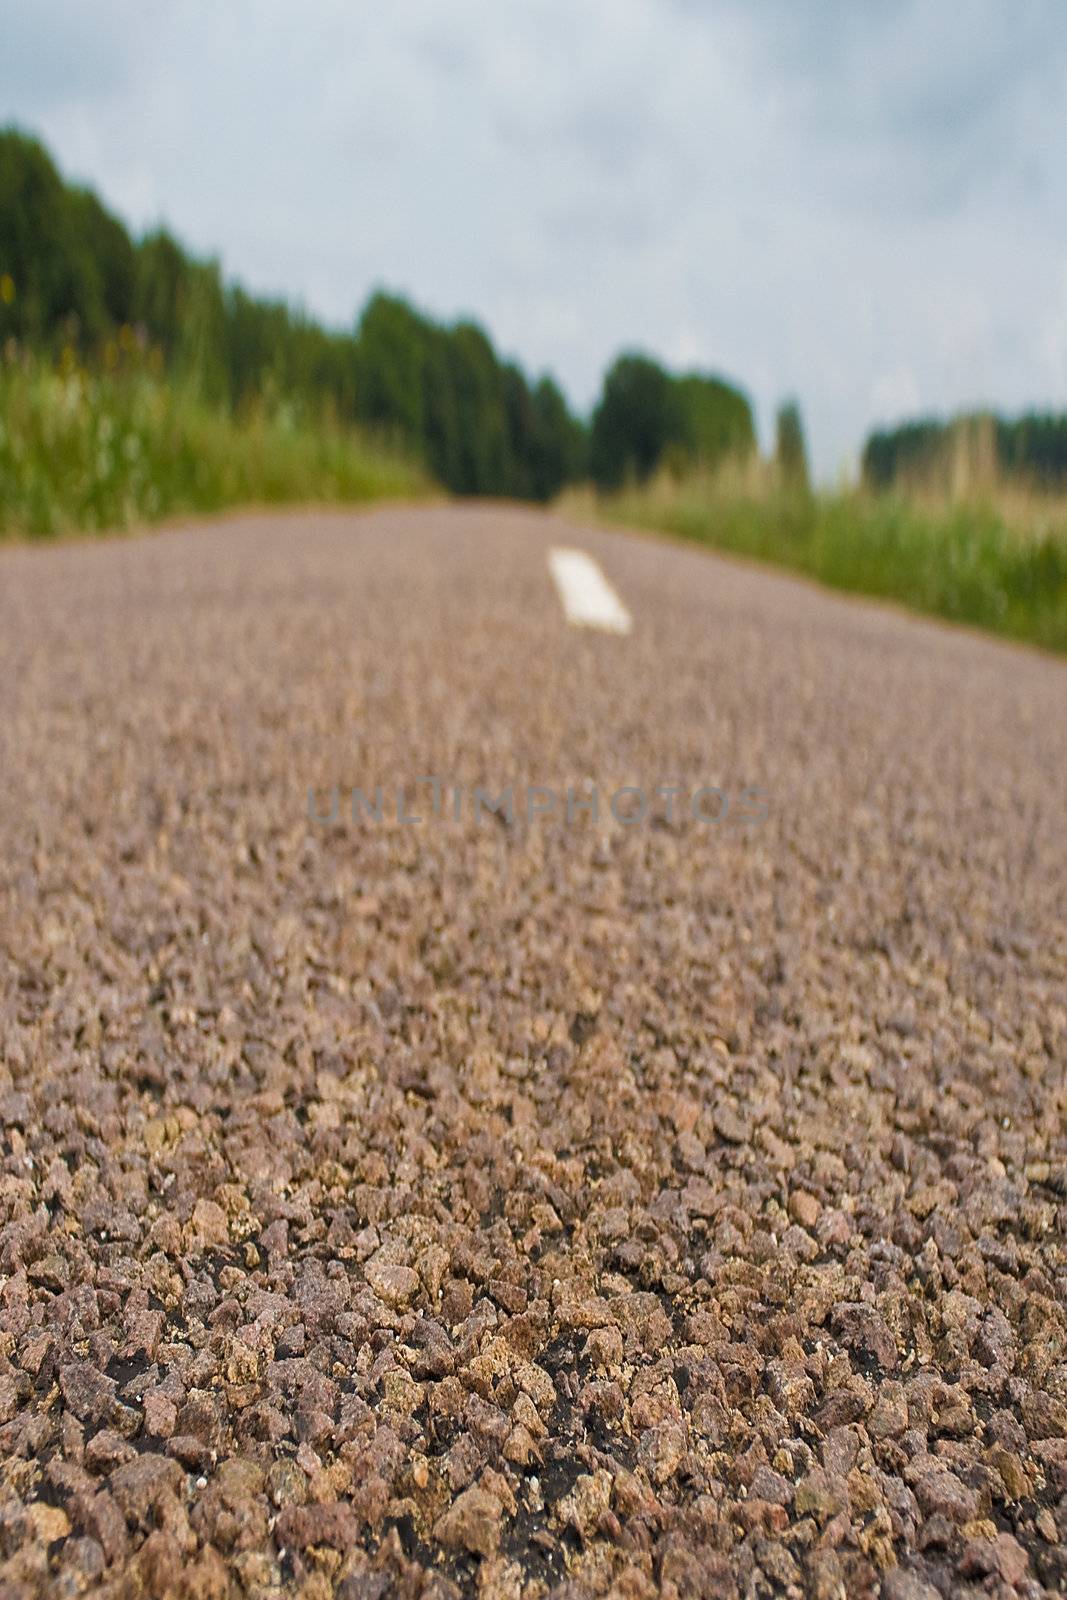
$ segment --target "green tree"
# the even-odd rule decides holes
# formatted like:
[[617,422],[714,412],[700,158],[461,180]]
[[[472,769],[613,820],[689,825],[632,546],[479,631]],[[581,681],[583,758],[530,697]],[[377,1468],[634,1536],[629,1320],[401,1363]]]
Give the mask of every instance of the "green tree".
[[67,192],[73,231],[78,240],[78,247],[91,268],[96,281],[93,298],[93,326],[85,331],[96,334],[132,322],[135,275],[135,247],[127,229],[103,207],[94,193],[84,189],[72,189]]
[[946,425],[935,418],[924,418],[890,429],[873,432],[866,441],[862,458],[863,481],[871,488],[881,490],[890,488],[901,479],[925,476],[932,471],[936,461],[944,459],[947,434]]
[[94,338],[106,323],[104,286],[81,227],[81,203],[74,201],[47,152],[38,141],[10,128],[0,133],[0,272],[12,280],[15,292],[9,303],[0,304],[0,331],[34,343],[52,343],[64,337]]
[[463,494],[505,494],[509,487],[507,421],[501,368],[490,343],[482,330],[472,323],[462,322],[452,328],[449,339],[449,362],[454,389],[459,445],[458,470],[449,486]]
[[636,352],[619,356],[605,377],[602,395],[593,415],[590,444],[590,467],[597,486],[609,490],[619,488],[628,478],[645,479],[655,470],[667,445],[679,435],[679,415],[671,378],[655,360]]
[[586,470],[588,457],[588,437],[586,429],[570,412],[560,389],[550,377],[544,376],[536,384],[531,395],[533,434],[529,451],[530,493],[535,500],[546,501],[557,495],[567,483],[578,480]]
[[755,431],[749,400],[738,390],[718,377],[696,373],[685,375],[675,380],[676,408],[679,426],[679,443],[691,458],[712,467],[729,456],[747,456],[755,447]]
[[805,493],[809,490],[809,474],[806,444],[799,405],[795,400],[788,400],[779,407],[776,422],[776,447],[775,456],[781,482],[786,488]]
[[187,257],[168,231],[162,229],[145,236],[137,250],[133,304],[135,321],[143,328],[149,339],[171,357],[179,346],[183,305],[183,290],[188,268]]
[[377,292],[367,304],[358,327],[357,402],[360,418],[374,425],[396,431],[409,442],[421,442],[424,437],[425,409],[426,341],[423,320],[401,298]]
[[353,333],[332,332],[282,301],[262,299],[223,279],[218,262],[191,257],[165,228],[136,240],[92,193],[66,184],[40,143],[11,129],[0,134],[0,332],[45,348],[76,338],[87,352],[123,324],[135,324],[163,358],[170,376],[217,403],[240,407],[266,398],[383,429],[418,450],[439,480],[455,492],[547,498],[585,468],[587,435],[551,380],[532,386],[518,365],[502,362],[485,332],[470,321],[443,327],[396,295],[374,294]]
[[607,373],[600,401],[593,417],[589,448],[590,469],[600,488],[614,490],[630,477],[640,481],[651,475],[666,457],[684,467],[695,462],[713,466],[730,454],[747,455],[756,442],[748,398],[722,379],[694,372],[677,378],[649,357],[632,353],[621,356]]

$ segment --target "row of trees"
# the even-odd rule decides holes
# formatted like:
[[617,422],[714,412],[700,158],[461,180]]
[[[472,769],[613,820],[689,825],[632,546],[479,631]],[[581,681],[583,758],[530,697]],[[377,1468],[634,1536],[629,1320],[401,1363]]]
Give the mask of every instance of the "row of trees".
[[192,258],[165,229],[136,240],[92,193],[65,182],[41,143],[15,130],[0,132],[0,337],[40,350],[72,345],[90,359],[107,350],[122,331],[133,330],[161,356],[174,379],[194,383],[207,398],[235,409],[271,396],[326,409],[338,418],[391,434],[419,451],[438,480],[454,492],[548,500],[567,483],[589,476],[606,489],[646,477],[662,465],[715,464],[728,455],[746,455],[756,447],[748,398],[720,378],[697,374],[676,377],[645,355],[623,354],[610,369],[589,426],[572,415],[558,386],[547,375],[531,383],[516,364],[502,360],[483,331],[468,320],[444,327],[392,294],[375,294],[352,332],[330,331],[283,302],[258,298],[223,279],[217,262]]
[[629,480],[646,478],[662,464],[698,462],[713,466],[728,455],[747,456],[756,446],[750,403],[739,391],[718,378],[695,374],[675,377],[652,359],[637,353],[620,355],[605,378],[602,396],[592,418],[589,454],[590,472],[598,486],[612,490]]
[[999,480],[1008,480],[1045,490],[1061,490],[1067,486],[1067,415],[1029,413],[1013,420],[986,413],[975,413],[950,419],[924,418],[870,434],[863,451],[862,467],[865,484],[877,490],[900,488],[956,491],[989,486]]

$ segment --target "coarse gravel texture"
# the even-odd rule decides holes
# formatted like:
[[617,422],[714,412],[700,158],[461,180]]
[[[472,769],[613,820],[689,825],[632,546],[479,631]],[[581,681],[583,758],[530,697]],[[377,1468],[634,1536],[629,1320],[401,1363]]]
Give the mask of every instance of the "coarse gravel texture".
[[[498,506],[245,518],[122,541],[0,553],[0,1594],[34,1596],[579,1597],[1057,1595],[1067,1586],[1067,931],[1067,666],[677,547]],[[468,785],[599,789],[601,816],[426,815],[426,774]],[[553,542],[590,550],[635,617],[627,639],[567,628],[546,567]],[[684,804],[624,827],[604,804],[617,787],[720,786],[731,804],[721,824],[694,821]],[[422,822],[309,818],[307,788],[399,783]],[[769,796],[765,822],[739,821],[738,795],[753,784]]]

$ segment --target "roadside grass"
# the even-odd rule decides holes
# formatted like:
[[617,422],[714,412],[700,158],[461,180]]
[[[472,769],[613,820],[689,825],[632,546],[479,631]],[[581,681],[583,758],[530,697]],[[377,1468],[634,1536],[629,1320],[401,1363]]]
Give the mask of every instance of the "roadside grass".
[[230,506],[320,502],[343,503],[428,496],[435,490],[424,469],[410,457],[333,422],[285,406],[261,404],[237,416],[200,398],[193,387],[167,382],[147,360],[115,371],[85,369],[68,360],[56,367],[39,358],[21,355],[0,361],[0,536],[45,539],[79,531],[114,530],[187,512],[210,512]]
[[830,587],[891,600],[911,608],[1058,651],[1067,651],[1067,504],[1034,499],[1028,519],[1018,499],[1002,507],[994,497],[968,502],[917,502],[855,490],[813,494],[788,493],[775,486],[770,475],[733,470],[717,476],[659,477],[648,484],[602,498],[581,490],[563,498],[562,508],[601,520],[658,531],[802,573]]

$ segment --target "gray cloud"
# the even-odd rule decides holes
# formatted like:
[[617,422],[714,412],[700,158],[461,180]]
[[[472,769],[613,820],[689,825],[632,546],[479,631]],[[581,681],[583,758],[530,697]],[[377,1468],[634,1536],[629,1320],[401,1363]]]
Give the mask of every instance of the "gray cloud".
[[119,90],[128,80],[130,65],[127,37],[117,15],[97,17],[89,7],[76,8],[50,0],[39,0],[32,8],[12,3],[0,6],[2,49],[0,56],[0,93],[29,99],[42,110],[78,98],[93,98]]
[[734,374],[755,396],[765,431],[781,394],[800,394],[820,469],[828,475],[857,448],[869,425],[904,411],[982,402],[1067,404],[1067,115],[1061,91],[1067,57],[1067,9],[1048,0],[820,0],[530,0],[520,8],[489,0],[399,0],[386,10],[362,0],[232,0],[224,7],[194,0],[147,8],[132,1],[0,0],[0,114],[41,131],[67,171],[91,182],[138,227],[165,217],[194,248],[219,252],[227,269],[260,289],[289,294],[336,323],[348,323],[377,282],[400,286],[437,314],[475,313],[529,367],[555,369],[578,405],[589,404],[609,357],[624,344]]
[[752,13],[762,20],[753,37],[763,63],[778,78],[794,124],[817,152],[847,152],[845,195],[855,200],[865,180],[875,204],[895,203],[916,212],[949,208],[1006,177],[1039,188],[1043,162],[1035,156],[1033,114],[1037,109],[1054,120],[1059,115],[1067,53],[1067,13],[1053,0],[1022,0],[1015,6],[996,0],[975,0],[966,8],[921,0],[892,0],[878,4],[839,0],[814,8],[770,2]]

